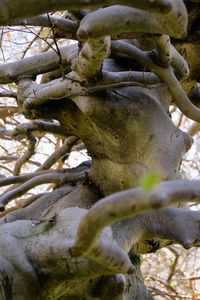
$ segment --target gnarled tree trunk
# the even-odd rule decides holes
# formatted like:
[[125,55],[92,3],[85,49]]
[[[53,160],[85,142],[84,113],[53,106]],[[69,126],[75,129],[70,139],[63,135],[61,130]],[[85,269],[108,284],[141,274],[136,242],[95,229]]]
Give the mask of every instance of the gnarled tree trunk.
[[[169,1],[161,0],[143,2],[144,1],[111,1],[113,5],[94,11],[86,11],[76,15],[84,16],[79,24],[65,19],[41,16],[21,21],[22,18],[26,18],[55,9],[75,9],[100,7],[104,5],[110,5],[110,1],[61,1],[56,4],[52,1],[35,1],[25,1],[23,10],[19,1],[3,1],[1,15],[1,24],[23,24],[49,26],[53,24],[62,31],[68,31],[79,39],[81,43],[61,48],[57,56],[53,50],[21,61],[0,66],[0,83],[16,82],[18,87],[17,95],[20,111],[28,118],[32,119],[32,123],[17,126],[15,132],[6,134],[16,138],[25,135],[29,141],[27,154],[16,163],[14,179],[0,179],[1,186],[14,183],[19,185],[1,195],[0,199],[2,211],[8,202],[40,183],[52,182],[57,184],[57,188],[52,192],[39,197],[29,206],[5,215],[0,223],[0,300],[49,299],[56,300],[135,300],[152,299],[145,286],[140,269],[140,255],[154,251],[172,242],[180,243],[186,248],[198,246],[200,213],[177,207],[177,202],[200,201],[200,181],[179,180],[179,168],[183,156],[192,144],[192,138],[174,125],[169,115],[169,106],[173,101],[190,119],[200,122],[200,110],[189,101],[188,94],[198,80],[196,65],[200,65],[196,43],[190,42],[185,38],[188,18],[184,2],[180,0]],[[71,136],[56,155],[42,166],[36,175],[19,175],[22,164],[30,158],[35,146],[33,131],[43,131],[61,135],[65,137]],[[55,160],[66,153],[68,148],[79,139],[82,141],[93,161],[84,163],[72,170],[48,170]],[[199,5],[186,2],[189,13],[189,29],[196,20],[195,9]],[[182,47],[186,52],[192,49],[190,77],[187,62],[179,52]],[[149,174],[156,174],[158,185],[145,186],[144,177]],[[44,74],[40,84],[35,82],[36,74]]]

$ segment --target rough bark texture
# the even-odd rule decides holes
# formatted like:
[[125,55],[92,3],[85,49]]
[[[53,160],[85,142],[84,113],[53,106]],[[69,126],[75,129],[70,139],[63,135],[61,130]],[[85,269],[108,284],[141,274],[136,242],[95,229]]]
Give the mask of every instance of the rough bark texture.
[[[184,114],[196,121],[200,122],[200,110],[191,103],[188,95],[199,79],[199,42],[196,38],[198,31],[199,3],[193,1],[169,0],[140,1],[29,1],[6,1],[0,3],[0,24],[25,24],[51,27],[56,24],[62,32],[69,32],[79,39],[79,44],[63,47],[57,53],[53,50],[24,60],[0,66],[0,84],[16,82],[18,87],[17,95],[19,111],[33,121],[29,124],[18,125],[14,132],[4,130],[0,133],[8,138],[20,139],[25,136],[29,141],[28,149],[22,158],[17,160],[14,177],[0,179],[0,186],[18,184],[0,196],[1,210],[10,201],[41,183],[55,183],[57,188],[52,192],[43,195],[27,206],[5,215],[0,221],[0,300],[7,300],[76,300],[144,300],[153,299],[146,289],[140,270],[140,255],[154,251],[172,242],[181,244],[186,248],[199,245],[200,235],[199,227],[200,213],[176,207],[178,202],[200,201],[200,181],[178,180],[180,164],[183,156],[192,144],[192,138],[174,125],[169,114],[169,105],[174,102]],[[33,174],[19,175],[22,164],[30,159],[35,149],[33,132],[49,132],[66,138],[65,143]],[[56,160],[64,156],[78,139],[83,142],[93,162],[86,162],[73,170],[49,170]],[[80,16],[85,15],[79,23],[37,15],[57,9],[67,9]],[[145,175],[155,173],[160,184],[147,188],[141,184]],[[40,85],[34,81],[37,74],[44,74]],[[101,9],[77,14],[81,8]]]

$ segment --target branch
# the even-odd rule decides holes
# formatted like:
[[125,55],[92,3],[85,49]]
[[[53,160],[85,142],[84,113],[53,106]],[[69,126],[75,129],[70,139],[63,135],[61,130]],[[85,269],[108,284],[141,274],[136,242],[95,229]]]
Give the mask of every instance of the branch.
[[29,180],[23,184],[12,190],[5,193],[1,196],[0,195],[1,210],[5,208],[3,207],[12,200],[23,195],[28,191],[37,186],[44,184],[51,183],[57,184],[61,184],[63,183],[64,175],[61,173],[57,172],[56,174],[54,173],[39,175]]
[[[137,247],[140,254],[141,253],[145,253],[154,252],[163,246],[172,242],[178,243],[182,245],[187,249],[199,245],[200,237],[200,232],[199,228],[200,220],[200,213],[197,211],[192,211],[188,209],[179,208],[173,207],[165,208],[158,211],[145,213],[131,218],[125,219],[113,225],[113,231],[114,237],[120,246],[128,253],[132,247]],[[148,243],[148,241],[153,241],[159,240],[154,244]],[[165,240],[165,242],[162,246],[162,240]],[[159,242],[161,238],[161,245]]]
[[177,38],[181,38],[185,36],[187,31],[187,12],[185,7],[182,1],[180,0],[171,2],[171,9],[169,13],[164,16],[147,12],[133,8],[124,6],[117,5],[104,8],[93,12],[85,16],[81,22],[77,34],[78,38],[83,41],[90,39],[98,38],[103,36],[114,35],[125,32],[133,32],[153,34],[163,34],[171,36]]
[[186,79],[189,75],[189,67],[186,61],[171,43],[170,41],[170,37],[165,35],[161,35],[163,36],[157,36],[153,37],[153,41],[155,42],[156,46],[155,52],[153,52],[152,60],[156,62],[156,64],[157,64],[162,67],[168,67],[170,64],[175,70],[176,74],[180,80]]
[[[16,62],[8,63],[1,64],[0,69],[0,83],[5,84],[13,82],[17,82],[20,77],[31,76],[35,76],[39,74],[45,73],[59,68],[60,56],[59,58],[58,54],[53,50],[47,52],[36,55],[32,57],[25,58]],[[72,44],[74,45],[60,47],[60,51],[62,58],[62,63],[67,65],[71,63],[71,62],[78,54],[78,49],[77,44]]]
[[58,122],[52,122],[38,121],[37,120],[27,123],[23,123],[19,125],[17,125],[12,134],[14,138],[20,138],[18,137],[22,135],[22,137],[25,135],[29,134],[31,132],[40,132],[51,133],[57,135],[66,137],[67,135],[65,131],[60,125]]
[[[42,175],[50,173],[55,173],[59,171],[55,170],[44,170],[42,171],[38,171],[31,173],[21,174],[23,175],[12,176],[0,179],[0,187],[1,187],[13,184],[19,183],[23,183],[31,179],[40,175]],[[61,173],[64,170],[60,170]]]
[[[144,87],[152,85],[160,84],[159,78],[155,74],[146,72],[104,72],[103,70],[102,79],[98,83],[93,86],[89,85],[86,85],[85,80],[81,81],[77,80],[77,75],[73,72],[67,75],[64,80],[62,79],[57,79],[44,84],[38,84],[32,83],[26,85],[23,91],[23,84],[22,79],[19,84],[19,88],[22,88],[21,96],[23,100],[25,109],[31,109],[35,107],[50,101],[56,100],[60,100],[64,98],[69,98],[73,99],[74,97],[82,95],[87,95],[96,92],[108,89],[112,89],[130,86],[140,86]],[[90,71],[89,74],[84,76],[88,76],[92,74]],[[96,74],[97,69],[93,68]],[[86,63],[86,72],[88,66]]]
[[[68,183],[75,183],[84,179],[86,175],[86,173],[88,169],[88,165],[81,164],[81,165],[76,168],[58,171],[45,173],[41,174],[36,174],[39,176],[36,176],[30,179],[21,185],[7,192],[0,196],[0,200],[1,210],[3,210],[5,205],[10,201],[25,194],[28,191],[35,187],[40,185],[49,183],[53,183],[57,185],[62,185]],[[6,179],[1,181],[5,183]],[[22,176],[21,179],[25,179]]]
[[[10,155],[6,156],[2,155],[0,156],[0,160],[6,161],[10,161],[8,162],[12,161],[16,161],[18,158],[18,156],[14,156]],[[29,159],[28,163],[38,166],[38,167],[42,165],[39,163],[40,162],[30,160]]]
[[81,86],[81,82],[76,79],[77,77],[74,72],[70,72],[64,80],[62,79],[56,79],[47,83],[43,84],[29,84],[23,88],[24,83],[22,79],[20,83],[19,84],[19,88],[22,88],[22,95],[21,95],[23,100],[25,109],[31,109],[31,108],[45,103],[51,100],[59,100],[65,97],[69,98],[75,94],[81,94],[85,93],[85,87]]
[[52,27],[52,25],[57,30],[64,32],[66,36],[66,34],[71,34],[71,38],[75,37],[76,32],[78,28],[78,24],[75,22],[64,18],[51,16],[51,25],[47,16],[48,15],[41,15],[32,18],[19,21],[16,21],[9,24],[7,25],[14,26],[18,26],[22,25],[31,26]]
[[200,110],[192,104],[184,90],[174,74],[172,67],[168,67],[164,68],[157,65],[153,62],[152,57],[152,52],[145,52],[136,47],[135,46],[123,41],[116,41],[112,43],[112,51],[119,56],[132,58],[132,59],[136,60],[143,65],[148,69],[154,72],[160,79],[168,88],[174,101],[179,109],[189,118],[198,122],[200,122]]
[[95,39],[90,39],[84,44],[82,49],[80,52],[78,57],[72,66],[72,69],[78,74],[80,78],[86,79],[90,79],[96,76],[101,70],[104,59],[105,59],[109,56],[110,52],[110,48],[111,42],[110,37],[106,36],[106,37]]
[[103,71],[102,74],[102,78],[98,83],[98,85],[104,84],[108,85],[110,84],[114,84],[126,82],[130,82],[140,83],[144,85],[146,84],[147,86],[150,85],[160,84],[161,83],[159,79],[154,73],[148,72],[133,71],[113,72]]
[[42,170],[46,170],[50,168],[52,166],[67,153],[70,152],[70,151],[73,146],[78,140],[78,138],[73,136],[68,138],[67,138],[61,147],[54,152],[53,153],[53,154],[49,156],[47,160],[42,164],[38,170],[38,171]]
[[[95,8],[104,6],[119,3],[115,0],[96,0],[95,2],[91,1],[87,2],[84,0],[71,0],[66,2],[66,0],[54,1],[49,2],[48,0],[39,1],[37,0],[33,2],[30,0],[26,0],[26,2],[22,4],[21,0],[6,0],[1,4],[0,17],[0,24],[3,25],[7,24],[16,20],[38,15],[42,13],[60,10],[77,10],[89,8]],[[173,6],[173,1],[182,6],[182,1],[166,0],[154,0],[153,5],[152,4],[152,0],[146,0],[145,2],[138,0],[120,0],[121,4],[136,7],[154,12],[166,14],[170,11]]]
[[27,134],[28,146],[28,147],[24,154],[23,153],[22,157],[18,158],[15,164],[13,175],[18,175],[19,174],[21,169],[24,163],[25,164],[30,159],[35,152],[35,148],[37,140],[34,135],[30,132]]
[[170,205],[170,204],[185,201],[189,201],[196,202],[200,201],[200,180],[193,181],[187,180],[175,180],[173,181],[168,181],[161,183],[149,192],[146,192],[139,188],[132,189],[116,193],[113,194],[104,198],[93,206],[82,220],[79,226],[75,243],[74,250],[75,253],[87,254],[96,242],[103,228],[119,220],[129,217],[134,216],[153,209],[158,209]]
[[17,94],[16,93],[6,89],[1,88],[0,91],[0,97],[4,97],[15,98],[16,99],[17,98]]

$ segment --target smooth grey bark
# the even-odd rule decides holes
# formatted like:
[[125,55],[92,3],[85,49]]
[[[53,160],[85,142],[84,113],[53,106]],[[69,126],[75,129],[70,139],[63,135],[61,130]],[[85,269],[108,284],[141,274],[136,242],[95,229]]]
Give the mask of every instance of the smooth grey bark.
[[[12,1],[4,0],[1,4],[1,10],[0,21],[2,25],[15,20],[37,15],[42,13],[51,11],[68,9],[69,10],[74,9],[78,10],[86,8],[95,8],[113,4],[119,1],[109,1],[105,0],[101,1],[97,0],[93,1],[78,0],[74,1],[73,0],[69,1],[63,0],[58,2],[52,1],[42,1],[44,2],[30,0],[26,0],[22,5],[21,1]],[[173,0],[158,0],[154,1],[154,5],[152,5],[152,1],[148,0],[148,1],[143,2],[136,0],[133,1],[129,0],[122,0],[121,4],[140,8],[159,13],[167,14],[174,6]],[[175,4],[181,5],[182,7],[182,1],[177,0]]]
[[[200,118],[199,109],[193,106],[182,86],[191,86],[198,78],[189,74],[187,62],[172,45],[168,35],[178,38],[184,37],[187,25],[187,14],[183,1],[161,1],[132,1],[128,0],[109,4],[123,4],[104,8],[86,15],[81,22],[77,34],[80,44],[61,49],[61,58],[58,52],[50,52],[17,62],[0,66],[0,83],[17,82],[18,88],[17,95],[19,108],[29,119],[45,119],[45,122],[38,121],[16,128],[14,136],[26,135],[42,129],[66,136],[72,136],[72,140],[80,139],[85,145],[92,159],[92,163],[86,163],[73,170],[54,170],[37,171],[32,178],[30,174],[17,176],[0,180],[0,186],[16,183],[20,184],[2,194],[0,200],[3,205],[38,184],[51,181],[57,185],[53,192],[38,198],[30,205],[6,215],[0,222],[0,294],[3,300],[34,300],[39,299],[64,300],[143,300],[152,299],[145,287],[140,270],[139,254],[153,252],[167,243],[175,242],[182,244],[186,248],[199,245],[199,212],[192,212],[183,208],[167,207],[179,201],[199,201],[200,197],[199,181],[176,181],[182,157],[192,144],[192,139],[173,124],[168,112],[170,103],[174,101],[186,115],[196,120]],[[108,1],[47,1],[25,1],[23,9],[20,1],[8,1],[1,2],[0,19],[1,24],[43,13],[48,10],[66,8],[71,9],[92,8],[108,4]],[[67,65],[65,77],[39,84],[34,83],[34,76],[57,69]],[[152,172],[157,174],[160,184],[147,190],[140,184],[145,175]],[[111,41],[112,35],[122,32],[141,33],[136,41]],[[42,167],[47,167],[63,154],[63,147],[59,153],[55,153]],[[115,72],[109,65],[110,52]],[[10,137],[14,133],[6,131],[2,132]],[[123,65],[123,59],[127,60],[128,65]],[[183,40],[184,48],[187,41]],[[157,36],[150,34],[162,34]]]

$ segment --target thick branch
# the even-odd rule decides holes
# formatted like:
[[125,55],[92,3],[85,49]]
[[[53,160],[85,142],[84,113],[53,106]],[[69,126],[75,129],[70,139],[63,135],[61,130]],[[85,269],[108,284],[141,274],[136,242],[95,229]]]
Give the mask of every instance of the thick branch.
[[154,73],[148,72],[133,71],[115,72],[103,71],[102,74],[102,80],[98,83],[101,84],[107,84],[107,85],[111,84],[127,82],[134,82],[140,84],[152,85],[159,84],[161,83],[159,79]]
[[[112,0],[100,0],[90,1],[86,2],[85,0],[75,0],[77,1],[72,0],[68,1],[64,0],[59,1],[51,1],[47,0],[41,1],[26,0],[26,2],[22,4],[20,0],[6,0],[1,4],[0,17],[0,24],[4,25],[13,21],[16,20],[38,15],[42,13],[54,11],[59,10],[66,10],[64,9],[73,10],[78,10],[88,8],[95,8],[107,5],[118,3],[118,1]],[[151,0],[148,0],[144,2],[139,0],[120,0],[121,4],[137,7],[143,9],[160,13],[168,13],[173,5],[174,0],[154,0],[153,5]],[[181,4],[183,4],[179,1],[175,1]]]
[[84,45],[76,61],[73,65],[72,67],[75,72],[82,78],[86,79],[90,79],[96,76],[101,70],[104,59],[105,59],[109,56],[110,52],[110,48],[111,42],[110,37],[106,37],[95,39],[89,39]]
[[161,35],[163,36],[157,36],[153,37],[153,41],[154,41],[156,45],[155,55],[154,57],[154,52],[152,58],[156,63],[162,67],[166,67],[170,64],[175,70],[176,74],[180,80],[186,79],[189,75],[189,67],[186,61],[180,54],[172,44],[171,44],[169,36]]
[[[60,63],[60,58],[56,50],[51,50],[51,51],[39,54],[32,57],[25,58],[16,62],[9,63],[5,63],[0,66],[0,83],[3,84],[14,82],[16,82],[20,77],[33,76],[54,70],[58,68]],[[77,44],[72,44],[74,45],[60,47],[60,52],[62,59],[62,64],[70,64],[73,59],[78,56],[78,49]]]
[[12,134],[14,138],[17,138],[22,135],[22,136],[25,135],[29,134],[31,132],[41,132],[50,133],[61,136],[67,136],[66,132],[63,129],[58,122],[52,122],[38,121],[37,120],[27,123],[23,123],[19,125],[17,125]]
[[81,86],[81,82],[76,79],[77,77],[74,72],[71,72],[64,80],[62,79],[56,79],[47,83],[43,84],[40,84],[30,83],[23,87],[24,83],[22,79],[19,84],[19,88],[22,88],[22,102],[24,102],[24,108],[29,109],[35,106],[43,104],[49,101],[50,100],[59,100],[65,97],[69,98],[73,96],[74,95],[81,94],[85,93],[86,90],[84,86]]
[[138,245],[140,253],[145,253],[157,250],[160,246],[159,241],[154,250],[148,243],[148,240],[169,240],[167,241],[172,242],[178,243],[182,245],[186,248],[190,248],[193,246],[198,246],[200,238],[200,230],[199,226],[200,222],[200,213],[197,211],[192,211],[188,209],[171,207],[169,208],[165,208],[158,211],[145,213],[138,216],[132,218],[128,218],[119,222],[115,223],[112,228],[113,229],[114,237],[122,248],[128,253],[133,246]]
[[154,72],[160,79],[168,88],[172,96],[174,101],[179,109],[188,117],[200,123],[200,110],[192,104],[187,95],[181,86],[181,85],[174,74],[172,67],[168,67],[164,68],[157,65],[153,62],[152,57],[153,52],[145,52],[134,46],[128,43],[121,41],[117,41],[112,43],[112,49],[113,53],[115,53],[120,56],[127,56],[137,61],[143,65],[148,69]]
[[100,233],[104,227],[112,223],[121,219],[136,215],[149,210],[161,208],[170,204],[180,201],[189,201],[196,202],[200,201],[200,180],[193,181],[187,180],[175,180],[161,183],[149,192],[145,192],[139,188],[132,189],[116,193],[104,198],[93,206],[82,220],[78,229],[75,245],[75,252],[80,253],[87,253],[95,243]]
[[15,98],[16,99],[17,98],[17,94],[16,93],[6,89],[2,88],[0,90],[0,97],[4,97]]
[[187,16],[186,9],[182,1],[177,0],[173,2],[170,13],[164,16],[159,15],[128,7],[124,6],[117,5],[109,7],[104,8],[89,14],[84,17],[80,24],[77,34],[80,40],[86,40],[89,38],[96,38],[111,35],[115,35],[124,32],[134,32],[154,34],[165,34],[173,37],[180,38],[185,36],[187,28]]

